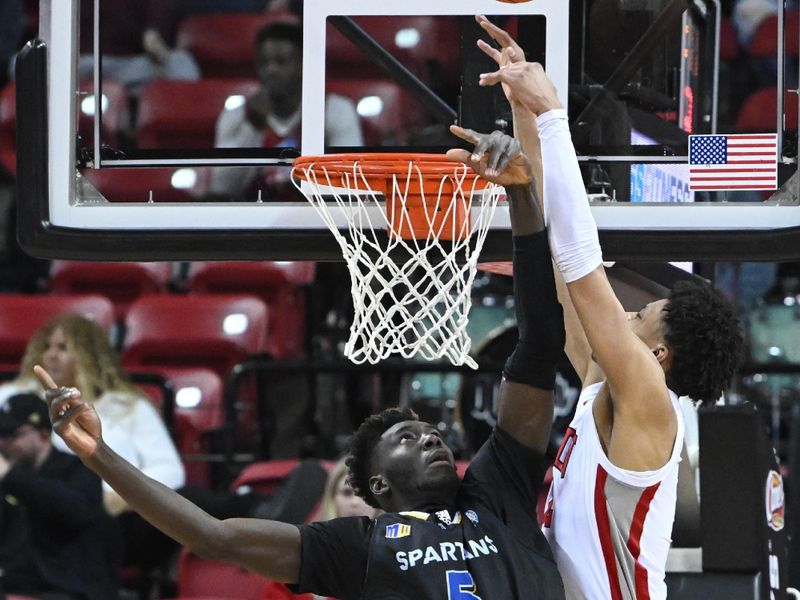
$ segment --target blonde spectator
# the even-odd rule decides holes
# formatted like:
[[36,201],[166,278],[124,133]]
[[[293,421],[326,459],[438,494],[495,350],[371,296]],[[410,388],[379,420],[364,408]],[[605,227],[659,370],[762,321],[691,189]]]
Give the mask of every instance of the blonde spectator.
[[373,519],[378,513],[377,509],[370,506],[360,497],[356,495],[347,480],[347,469],[343,458],[335,464],[328,477],[320,507],[313,519],[315,521],[326,521],[339,517],[365,516]]

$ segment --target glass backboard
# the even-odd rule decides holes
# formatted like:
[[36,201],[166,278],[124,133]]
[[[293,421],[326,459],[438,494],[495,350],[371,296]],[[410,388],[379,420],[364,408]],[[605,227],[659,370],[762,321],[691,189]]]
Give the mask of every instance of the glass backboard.
[[[156,30],[164,45],[142,40],[140,52],[146,63],[162,52],[153,74],[141,69],[130,77],[114,30],[115,4],[110,0],[42,0],[40,43],[20,61],[18,138],[23,245],[34,254],[57,257],[128,259],[231,258],[336,259],[338,250],[323,222],[289,183],[290,164],[296,155],[341,152],[442,152],[457,142],[446,131],[453,121],[477,129],[511,129],[511,112],[499,89],[488,90],[477,86],[477,75],[493,66],[474,45],[480,33],[473,15],[485,14],[514,33],[530,59],[543,62],[569,111],[573,136],[606,256],[612,260],[715,260],[739,258],[789,260],[800,229],[797,194],[691,192],[689,188],[688,135],[739,132],[720,52],[720,3],[710,0],[691,3],[663,0],[535,0],[515,3],[487,0],[435,3],[428,1],[304,0],[277,12],[230,14],[139,15],[143,31]],[[780,147],[779,184],[795,172],[797,131],[784,126],[785,105],[777,102],[758,132],[778,132]],[[499,209],[483,253],[489,260],[509,257],[508,211]],[[276,58],[295,34],[302,35],[301,67],[282,72]]]

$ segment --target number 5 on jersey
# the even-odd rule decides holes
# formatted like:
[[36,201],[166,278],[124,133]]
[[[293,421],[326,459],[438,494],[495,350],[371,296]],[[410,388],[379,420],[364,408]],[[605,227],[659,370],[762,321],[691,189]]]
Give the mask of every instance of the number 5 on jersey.
[[474,581],[471,574],[467,571],[447,571],[446,575],[447,579],[448,600],[482,600],[479,596],[474,593],[476,591]]

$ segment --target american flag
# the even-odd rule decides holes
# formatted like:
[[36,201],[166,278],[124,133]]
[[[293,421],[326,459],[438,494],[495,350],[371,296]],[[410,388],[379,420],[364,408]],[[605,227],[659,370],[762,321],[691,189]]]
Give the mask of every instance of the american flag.
[[777,188],[777,167],[778,159],[777,134],[738,134],[736,135],[695,135],[689,137],[690,189],[696,191],[736,190],[773,190]]

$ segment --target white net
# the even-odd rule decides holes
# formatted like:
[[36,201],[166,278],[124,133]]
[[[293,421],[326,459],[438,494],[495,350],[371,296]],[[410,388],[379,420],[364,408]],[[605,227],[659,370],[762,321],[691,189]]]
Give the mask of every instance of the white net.
[[[355,363],[375,363],[392,355],[430,360],[448,359],[455,365],[478,366],[470,356],[471,340],[467,332],[472,287],[480,254],[502,189],[479,179],[474,172],[459,164],[439,161],[444,167],[430,173],[412,159],[392,174],[377,178],[372,171],[377,156],[369,162],[351,161],[346,169],[326,167],[324,163],[307,162],[293,169],[293,182],[306,196],[337,240],[349,269],[355,313],[344,355]],[[305,187],[298,184],[298,178],[306,181]]]

